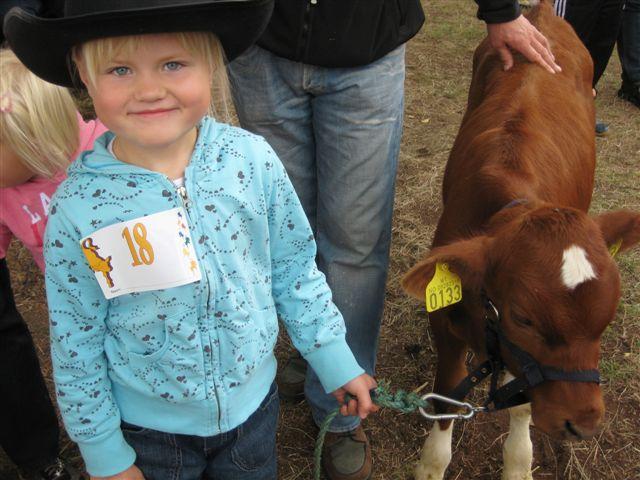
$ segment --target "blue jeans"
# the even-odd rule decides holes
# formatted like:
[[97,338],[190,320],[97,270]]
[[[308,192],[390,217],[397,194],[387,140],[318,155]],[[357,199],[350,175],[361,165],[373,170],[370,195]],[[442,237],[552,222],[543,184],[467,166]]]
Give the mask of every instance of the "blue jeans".
[[275,383],[260,406],[244,423],[232,430],[212,437],[201,437],[189,435],[172,434],[139,427],[123,422],[121,427],[126,440],[135,451],[137,456],[135,464],[143,473],[146,480],[272,480],[277,478],[276,432],[278,420],[279,400]]
[[[382,58],[368,65],[355,68],[325,68],[290,61],[254,46],[228,66],[236,109],[242,127],[265,137],[280,157],[290,177],[317,239],[319,268],[325,274],[335,302],[345,319],[348,343],[361,367],[369,374],[374,373],[378,339],[383,308],[390,242],[395,180],[402,128],[405,78],[404,46],[399,47]],[[308,369],[305,392],[317,424],[338,405],[332,395],[325,393],[315,373]],[[359,424],[359,418],[338,416],[330,428],[335,432],[352,430]]]
[[640,85],[640,0],[626,0],[623,12],[622,25],[618,41],[618,50],[621,61],[623,73],[623,78],[634,85]]

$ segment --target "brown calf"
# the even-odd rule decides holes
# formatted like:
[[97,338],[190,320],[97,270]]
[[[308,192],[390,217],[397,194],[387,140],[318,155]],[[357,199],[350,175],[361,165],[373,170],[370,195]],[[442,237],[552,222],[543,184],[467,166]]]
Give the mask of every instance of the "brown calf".
[[[498,345],[509,378],[523,376],[522,368],[506,343],[510,342],[545,366],[565,372],[597,370],[601,335],[614,316],[620,293],[620,277],[609,248],[618,242],[622,252],[640,241],[640,214],[621,210],[592,217],[586,214],[591,201],[595,164],[594,108],[591,86],[593,68],[590,56],[569,25],[555,15],[545,2],[531,11],[527,18],[546,36],[563,71],[553,76],[538,66],[520,59],[510,71],[503,71],[499,57],[486,40],[476,49],[467,109],[447,165],[443,185],[443,212],[438,224],[431,252],[405,275],[402,286],[411,295],[424,301],[426,286],[433,276],[436,263],[446,263],[462,280],[462,302],[429,314],[438,356],[434,391],[447,396],[466,375],[465,356],[470,347],[481,361],[487,357],[485,329],[488,297],[499,313],[499,326],[506,340]],[[504,479],[531,479],[531,445],[528,428],[531,415],[536,426],[553,437],[577,439],[592,437],[602,422],[604,407],[600,387],[596,382],[549,379],[525,391],[530,404],[511,409],[511,433],[504,446]],[[436,423],[426,443],[415,475],[418,480],[441,479],[451,457],[451,421]],[[445,405],[436,405],[436,410],[445,411]]]

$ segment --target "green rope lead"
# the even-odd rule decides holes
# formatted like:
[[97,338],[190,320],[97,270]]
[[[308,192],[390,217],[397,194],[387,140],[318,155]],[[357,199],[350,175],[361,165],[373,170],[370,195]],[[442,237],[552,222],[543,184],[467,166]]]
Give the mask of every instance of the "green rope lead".
[[324,443],[325,437],[329,427],[334,418],[338,415],[339,411],[339,407],[329,413],[325,418],[323,422],[320,427],[314,451],[314,480],[320,480],[321,470],[321,462],[322,450]]
[[[374,391],[372,398],[375,404],[381,407],[387,407],[405,413],[410,413],[421,407],[424,408],[428,405],[428,401],[422,399],[418,393],[399,390],[394,394],[389,393],[390,388],[388,383],[384,381],[380,381],[378,386]],[[338,407],[326,416],[320,427],[314,451],[314,480],[320,480],[321,470],[321,462],[322,450],[326,434],[332,421],[340,412]]]

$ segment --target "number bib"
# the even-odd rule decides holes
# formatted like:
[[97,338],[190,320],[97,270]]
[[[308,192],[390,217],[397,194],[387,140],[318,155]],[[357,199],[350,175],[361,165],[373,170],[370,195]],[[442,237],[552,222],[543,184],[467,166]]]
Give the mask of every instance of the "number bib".
[[82,239],[80,244],[90,267],[94,272],[97,280],[106,298],[109,299],[128,293],[170,288],[201,280],[201,274],[187,224],[184,208],[176,208],[105,227]]

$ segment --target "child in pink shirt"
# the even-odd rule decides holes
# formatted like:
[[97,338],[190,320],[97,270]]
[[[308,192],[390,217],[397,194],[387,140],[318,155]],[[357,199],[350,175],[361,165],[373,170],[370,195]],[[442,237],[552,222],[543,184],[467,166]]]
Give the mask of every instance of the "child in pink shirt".
[[80,477],[59,458],[59,432],[58,421],[44,382],[31,336],[24,321],[16,308],[10,284],[9,272],[5,258],[12,236],[18,238],[31,252],[38,266],[43,270],[44,264],[42,252],[44,232],[51,198],[58,185],[65,177],[65,168],[81,151],[91,149],[94,140],[107,129],[99,122],[84,122],[76,110],[74,102],[66,89],[44,82],[26,69],[10,50],[0,50],[0,393],[0,444],[25,479],[72,480]]
[[[0,168],[0,259],[4,259],[11,240],[14,235],[29,249],[40,269],[44,271],[44,263],[42,251],[42,244],[50,200],[58,185],[66,176],[63,169],[52,176],[43,176],[34,171],[33,176],[23,183],[7,186],[4,173],[4,151]],[[80,115],[76,113],[77,121],[71,123],[78,126],[79,146],[66,162],[71,160],[83,151],[91,149],[95,138],[102,134],[106,129],[101,123],[93,121],[85,122]]]

